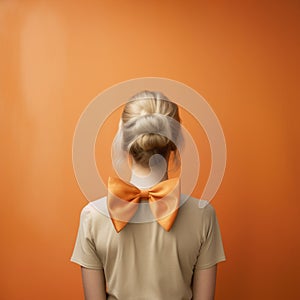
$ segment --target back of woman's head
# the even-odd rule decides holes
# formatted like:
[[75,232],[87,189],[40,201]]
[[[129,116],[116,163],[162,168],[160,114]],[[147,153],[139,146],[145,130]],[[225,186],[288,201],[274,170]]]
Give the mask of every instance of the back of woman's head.
[[145,167],[149,167],[149,161],[151,157],[156,154],[160,154],[167,159],[172,151],[174,151],[176,157],[177,151],[176,142],[180,132],[180,121],[178,107],[175,103],[171,102],[167,97],[160,92],[145,90],[133,96],[126,104],[122,113],[123,133],[123,150],[128,151],[137,163]]

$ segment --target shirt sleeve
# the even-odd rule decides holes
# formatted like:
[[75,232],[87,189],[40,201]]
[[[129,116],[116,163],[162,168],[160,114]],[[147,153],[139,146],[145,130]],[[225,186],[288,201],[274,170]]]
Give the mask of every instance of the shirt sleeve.
[[98,257],[95,245],[91,231],[91,222],[92,214],[91,209],[87,204],[82,210],[80,216],[80,221],[75,244],[72,255],[70,260],[75,263],[87,268],[94,269],[103,269],[103,265]]
[[211,267],[217,263],[226,260],[222,240],[221,234],[216,214],[215,210],[212,205],[208,204],[204,207],[203,217],[202,236],[202,240],[197,260],[195,267],[195,269],[205,269]]

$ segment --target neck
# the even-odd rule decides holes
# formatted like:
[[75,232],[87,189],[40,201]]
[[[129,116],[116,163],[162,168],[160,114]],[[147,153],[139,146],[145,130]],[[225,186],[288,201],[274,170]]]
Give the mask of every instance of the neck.
[[139,188],[144,189],[149,188],[155,185],[160,182],[168,179],[168,173],[166,172],[167,168],[167,164],[161,164],[158,166],[154,166],[150,168],[145,168],[139,165],[133,163],[132,168],[132,172],[130,182],[131,183]]

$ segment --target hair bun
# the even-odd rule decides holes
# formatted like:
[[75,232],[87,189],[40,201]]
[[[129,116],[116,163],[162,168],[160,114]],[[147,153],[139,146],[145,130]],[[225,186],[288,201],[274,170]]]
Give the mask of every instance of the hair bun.
[[153,133],[145,133],[147,134],[142,134],[136,139],[134,143],[135,143],[144,151],[150,151],[157,148],[160,149],[166,147],[169,143],[169,139],[166,137],[159,134]]

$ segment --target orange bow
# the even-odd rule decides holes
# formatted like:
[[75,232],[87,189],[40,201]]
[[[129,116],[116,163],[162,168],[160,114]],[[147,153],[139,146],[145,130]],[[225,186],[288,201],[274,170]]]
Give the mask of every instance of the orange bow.
[[131,184],[127,183],[120,179],[109,177],[108,182],[108,191],[107,204],[109,213],[114,226],[117,232],[120,232],[126,225],[136,212],[141,198],[147,198],[149,201],[149,205],[152,213],[157,221],[166,231],[170,230],[176,218],[180,200],[180,191],[179,178],[173,178],[160,182],[151,188],[146,190],[141,190]]

